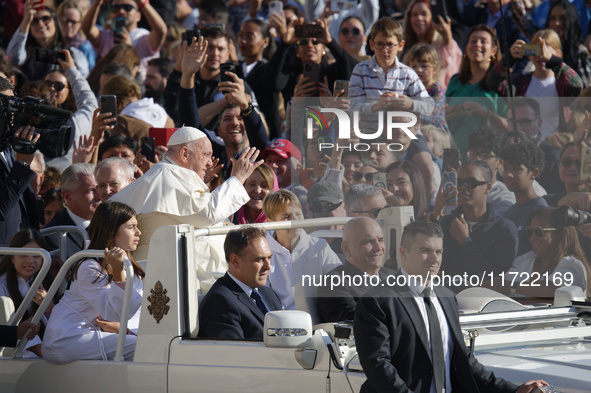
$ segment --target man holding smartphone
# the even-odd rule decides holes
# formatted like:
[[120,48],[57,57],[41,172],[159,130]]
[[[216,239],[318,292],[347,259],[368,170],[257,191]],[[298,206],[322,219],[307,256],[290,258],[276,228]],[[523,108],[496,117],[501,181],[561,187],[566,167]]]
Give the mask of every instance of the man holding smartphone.
[[[148,60],[159,57],[160,49],[165,40],[167,31],[166,24],[162,18],[150,4],[149,0],[111,0],[110,7],[114,19],[125,18],[126,22],[120,37],[115,36],[114,29],[106,29],[100,30],[96,24],[99,13],[103,4],[107,2],[106,0],[95,0],[82,21],[82,29],[90,41],[101,56],[105,55],[117,44],[124,43],[134,47],[141,59],[139,71],[143,81],[146,73]],[[137,27],[142,15],[146,18],[151,30]]]
[[[475,274],[480,275],[486,272],[502,273],[510,268],[517,254],[518,240],[518,234],[516,226],[509,220],[498,216],[492,206],[487,203],[487,197],[492,188],[492,172],[488,164],[482,161],[474,160],[467,162],[458,169],[457,176],[457,191],[451,191],[447,193],[441,189],[437,196],[435,207],[431,217],[432,221],[440,224],[443,234],[443,264],[441,270],[450,275]],[[443,216],[438,222],[436,218],[441,216],[441,211],[446,200],[456,195],[458,207],[450,214]],[[458,292],[465,287],[455,286],[451,290]]]

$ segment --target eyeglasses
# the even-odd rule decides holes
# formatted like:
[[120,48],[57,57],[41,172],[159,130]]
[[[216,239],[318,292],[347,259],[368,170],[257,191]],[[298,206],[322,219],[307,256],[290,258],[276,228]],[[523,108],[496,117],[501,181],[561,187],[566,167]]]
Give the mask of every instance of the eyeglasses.
[[297,45],[302,46],[306,46],[310,43],[313,45],[317,45],[321,43],[315,40],[303,39],[302,39],[298,41],[297,40]]
[[474,178],[472,177],[468,177],[470,178],[462,179],[458,178],[457,180],[457,184],[458,188],[460,188],[464,186],[466,189],[474,189],[477,187],[489,183],[485,181],[478,181]]
[[345,36],[349,35],[349,33],[352,33],[353,36],[358,36],[362,33],[361,32],[359,28],[351,28],[353,29],[346,28],[342,28],[341,30],[341,34]]
[[353,172],[353,177],[354,181],[360,181],[363,177],[368,182],[372,184],[373,180],[378,180],[379,178],[379,173],[377,172],[363,174],[360,172],[355,172],[354,174]]
[[377,208],[365,211],[352,211],[352,213],[361,214],[368,214],[372,216],[373,218],[377,218],[378,215],[381,210],[391,207],[390,205],[387,205],[382,208]]
[[49,15],[46,15],[39,18],[34,17],[32,20],[31,25],[33,26],[37,26],[41,20],[43,23],[47,25],[52,19],[53,18]]
[[334,203],[327,201],[317,201],[310,204],[310,209],[315,217],[327,217],[328,213],[336,209],[341,206],[343,202]]
[[391,50],[399,45],[398,43],[385,43],[372,41],[373,43],[374,48],[378,50],[381,50],[385,48],[388,50]]
[[69,19],[63,19],[62,22],[63,24],[70,25],[70,24],[73,25],[77,25],[81,22],[80,21],[76,21]]
[[581,161],[577,160],[573,160],[569,158],[562,158],[560,162],[562,166],[567,167],[567,168],[574,164],[578,168],[580,168],[581,164]]
[[482,161],[486,161],[493,158],[496,158],[497,156],[493,154],[481,152],[482,153],[478,153],[474,151],[468,151],[467,154],[468,159],[473,160],[477,159]]
[[[530,125],[532,123],[538,120],[537,118],[532,119],[526,118],[525,118],[514,121],[522,127],[526,127]],[[508,120],[508,124],[512,124],[512,120]]]
[[112,12],[117,12],[121,10],[122,9],[126,11],[126,12],[130,12],[134,9],[136,9],[133,5],[129,4],[118,4],[114,5],[111,5],[111,8]]
[[525,233],[528,238],[532,236],[532,234],[534,234],[538,237],[543,237],[545,233],[546,232],[559,230],[561,228],[544,228],[540,226],[533,227],[529,226],[524,229]]
[[61,92],[66,86],[66,85],[60,82],[56,82],[48,80],[44,80],[45,84],[50,88],[53,87],[57,92]]

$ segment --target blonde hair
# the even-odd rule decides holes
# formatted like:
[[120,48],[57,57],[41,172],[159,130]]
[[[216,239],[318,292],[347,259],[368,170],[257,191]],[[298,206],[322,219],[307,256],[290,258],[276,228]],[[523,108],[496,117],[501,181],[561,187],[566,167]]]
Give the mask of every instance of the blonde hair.
[[450,136],[448,132],[431,124],[427,124],[422,126],[421,125],[421,130],[424,136],[430,138],[433,142],[435,146],[441,149],[451,148],[451,143]]
[[559,35],[552,29],[543,29],[545,30],[540,30],[535,33],[532,38],[530,42],[534,43],[539,39],[537,38],[542,38],[549,45],[556,50],[562,51],[562,46]]
[[292,209],[297,209],[301,210],[301,205],[296,195],[290,191],[282,189],[274,192],[269,193],[264,199],[262,208],[264,213],[266,217],[271,219],[272,221],[276,216],[285,206],[290,205]]
[[411,61],[424,62],[428,62],[433,68],[432,82],[439,80],[440,66],[439,56],[437,51],[432,45],[426,44],[418,44],[411,47],[405,55],[403,63],[409,66]]
[[118,105],[121,104],[123,108],[131,102],[131,98],[136,97],[138,100],[142,98],[141,90],[137,83],[132,79],[126,76],[116,75],[111,78],[104,86],[102,90],[102,95],[116,95]]

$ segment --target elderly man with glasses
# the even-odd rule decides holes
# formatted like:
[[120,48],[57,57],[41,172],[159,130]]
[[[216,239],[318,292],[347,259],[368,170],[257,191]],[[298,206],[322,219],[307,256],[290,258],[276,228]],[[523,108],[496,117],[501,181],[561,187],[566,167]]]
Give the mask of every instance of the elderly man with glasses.
[[[481,161],[475,160],[467,162],[458,169],[457,176],[457,188],[452,188],[447,191],[440,190],[432,217],[432,221],[439,222],[444,234],[443,243],[443,264],[440,270],[449,276],[462,275],[474,275],[499,274],[507,270],[511,265],[517,254],[518,244],[518,234],[516,226],[509,220],[498,216],[492,206],[487,203],[487,196],[490,192],[492,187],[492,172],[487,164]],[[443,207],[449,199],[456,196],[458,207],[452,213],[437,220],[441,216]],[[455,293],[465,288],[464,282],[451,288]]]

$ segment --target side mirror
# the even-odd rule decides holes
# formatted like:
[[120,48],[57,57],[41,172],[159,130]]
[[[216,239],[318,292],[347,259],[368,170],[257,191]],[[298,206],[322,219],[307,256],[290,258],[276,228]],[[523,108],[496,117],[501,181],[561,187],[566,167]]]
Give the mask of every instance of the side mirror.
[[280,311],[270,311],[265,315],[263,336],[265,346],[273,348],[296,348],[310,340],[312,336],[312,323],[311,316],[306,312],[294,310],[282,310]]

